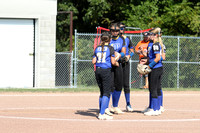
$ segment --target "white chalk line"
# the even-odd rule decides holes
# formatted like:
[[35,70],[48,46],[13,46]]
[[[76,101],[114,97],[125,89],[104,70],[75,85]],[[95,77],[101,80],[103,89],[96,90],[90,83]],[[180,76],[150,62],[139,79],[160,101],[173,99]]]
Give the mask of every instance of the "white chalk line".
[[[12,108],[14,107],[9,108],[9,107],[7,108],[0,108],[0,111],[4,111],[15,110],[87,110],[94,109],[98,109],[98,107],[20,107]],[[181,112],[200,112],[200,110],[188,110],[172,109],[165,109],[165,111]],[[143,108],[144,109],[138,108],[134,110],[136,110],[139,111],[137,110],[141,110],[141,111],[145,109]],[[125,108],[120,108],[123,110],[125,110]]]
[[[35,120],[50,121],[62,121],[77,122],[103,122],[97,119],[72,119],[56,118],[39,118],[29,117],[25,117],[9,116],[0,116],[0,118],[5,119],[11,119],[26,120]],[[105,121],[116,122],[196,122],[194,121],[199,122],[200,120],[200,119],[169,119],[163,120],[165,119],[159,120],[160,119],[156,120],[145,120],[139,119],[135,120],[137,119],[131,120],[126,119],[122,120],[116,120],[112,119],[114,120],[107,120]]]
[[[64,96],[88,96],[86,97],[91,96],[98,96],[100,95],[95,93],[95,94],[90,93],[92,94],[7,94],[3,95],[5,94],[0,94],[0,97],[45,97],[43,96],[47,97],[51,97]],[[164,96],[200,96],[200,93],[194,94],[182,94],[178,93],[180,94],[164,94]],[[149,96],[149,94],[136,94],[132,93],[131,95],[132,97],[137,96],[141,96],[139,97],[144,96]]]

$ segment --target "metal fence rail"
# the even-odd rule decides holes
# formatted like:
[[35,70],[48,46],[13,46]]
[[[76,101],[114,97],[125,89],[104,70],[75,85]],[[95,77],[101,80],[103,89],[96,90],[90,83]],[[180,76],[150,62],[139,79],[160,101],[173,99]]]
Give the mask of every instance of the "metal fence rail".
[[[162,86],[166,88],[200,88],[199,82],[200,72],[199,67],[200,63],[199,61],[200,41],[200,37],[190,37],[168,36],[162,36],[163,42],[167,48],[166,53],[166,61],[163,61],[164,69],[164,73],[162,81]],[[61,82],[69,82],[70,80],[69,86],[74,87],[81,87],[96,86],[96,83],[93,64],[91,64],[94,47],[94,40],[100,34],[78,33],[75,29],[75,43],[74,56],[71,55],[71,60],[66,62],[71,64],[67,68],[71,68],[70,76],[68,74],[68,80],[64,80]],[[143,77],[138,74],[136,67],[139,61],[139,56],[135,54],[130,61],[130,81],[129,81],[131,88],[138,88],[144,85],[144,81]],[[142,35],[126,34],[130,37],[135,47],[142,38]],[[65,65],[58,69],[66,69]],[[64,84],[59,81],[55,83]],[[57,74],[60,76],[62,74]],[[72,72],[73,69],[73,74]]]

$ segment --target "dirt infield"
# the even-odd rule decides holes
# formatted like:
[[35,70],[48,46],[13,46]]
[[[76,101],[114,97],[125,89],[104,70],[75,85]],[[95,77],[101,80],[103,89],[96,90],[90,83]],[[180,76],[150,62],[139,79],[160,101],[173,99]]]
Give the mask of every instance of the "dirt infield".
[[[151,132],[156,133],[200,133],[200,91],[191,92],[187,91],[184,92],[164,91],[164,102],[165,112],[159,116],[144,116],[141,112],[148,104],[148,92],[139,92],[131,91],[131,102],[135,112],[118,115],[114,115],[114,119],[109,121],[101,121],[97,119],[98,107],[98,99],[99,93],[25,93],[0,93],[0,132],[3,133],[75,133],[81,132],[82,133],[120,133],[124,132],[147,133]],[[122,93],[119,104],[122,110],[125,110],[125,98]]]

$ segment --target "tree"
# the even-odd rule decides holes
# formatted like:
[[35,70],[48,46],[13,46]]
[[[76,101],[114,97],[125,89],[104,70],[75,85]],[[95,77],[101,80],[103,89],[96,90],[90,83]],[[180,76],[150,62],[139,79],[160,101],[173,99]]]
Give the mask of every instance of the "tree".
[[[128,26],[137,27],[144,29],[155,27],[160,27],[164,33],[164,35],[175,35],[200,36],[200,2],[197,0],[190,2],[187,0],[161,0],[163,1],[155,0],[144,0],[146,1],[138,0],[85,0],[58,0],[58,11],[73,11],[73,27],[79,31],[77,32],[88,32],[92,33],[96,32],[96,27],[101,26],[107,28],[109,27],[110,23],[122,21]],[[69,15],[66,19],[66,15],[62,15],[58,14],[57,19],[57,51],[69,51]]]

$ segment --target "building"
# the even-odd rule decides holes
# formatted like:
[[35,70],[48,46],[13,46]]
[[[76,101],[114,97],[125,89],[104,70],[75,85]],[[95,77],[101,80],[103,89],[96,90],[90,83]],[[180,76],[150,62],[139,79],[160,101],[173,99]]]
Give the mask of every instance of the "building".
[[0,59],[1,63],[0,68],[0,88],[51,88],[55,87],[55,64],[56,42],[56,26],[57,4],[57,0],[6,0],[0,2]]

